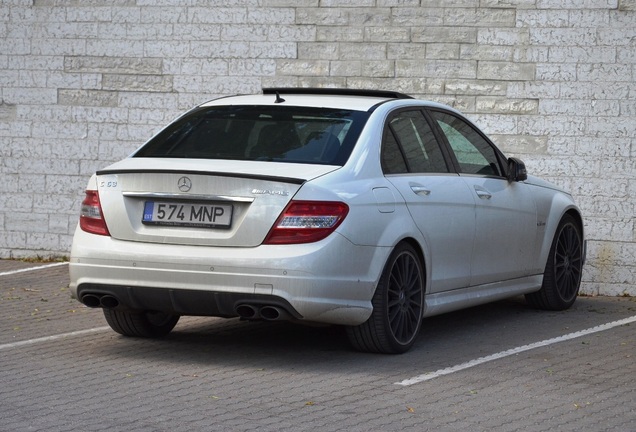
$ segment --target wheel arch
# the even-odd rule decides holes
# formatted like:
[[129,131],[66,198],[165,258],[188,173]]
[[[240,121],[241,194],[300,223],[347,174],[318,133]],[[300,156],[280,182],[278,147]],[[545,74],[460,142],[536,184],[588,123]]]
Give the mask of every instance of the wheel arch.
[[569,208],[564,214],[565,217],[565,215],[569,215],[573,217],[577,224],[579,229],[580,229],[582,236],[585,237],[584,234],[584,225],[582,216],[578,209],[573,208]]
[[407,243],[415,250],[417,254],[423,269],[424,275],[424,283],[425,281],[424,292],[426,296],[430,283],[430,277],[429,266],[425,257],[426,257],[424,249],[418,240],[412,237],[406,237],[398,241],[394,247],[401,243]]
[[569,215],[573,217],[580,231],[582,240],[583,254],[582,261],[583,265],[585,264],[587,251],[585,236],[584,223],[583,218],[579,210],[574,208],[572,208],[566,211],[565,215]]
[[[560,212],[558,218],[550,218],[545,231],[544,241],[542,245],[540,258],[541,268],[545,268],[552,243],[558,227],[565,216],[571,216],[575,221],[581,233],[584,244],[585,244],[584,225],[582,216],[580,210],[573,204],[565,207],[562,212]],[[554,206],[552,211],[555,211]],[[584,258],[585,260],[585,253]]]

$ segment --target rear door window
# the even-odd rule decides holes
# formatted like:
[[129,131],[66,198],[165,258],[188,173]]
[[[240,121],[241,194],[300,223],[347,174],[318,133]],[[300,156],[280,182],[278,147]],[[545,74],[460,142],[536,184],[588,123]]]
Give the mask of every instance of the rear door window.
[[421,111],[417,110],[397,112],[389,121],[384,136],[382,156],[382,162],[385,173],[447,173],[448,169],[441,149],[429,125]]

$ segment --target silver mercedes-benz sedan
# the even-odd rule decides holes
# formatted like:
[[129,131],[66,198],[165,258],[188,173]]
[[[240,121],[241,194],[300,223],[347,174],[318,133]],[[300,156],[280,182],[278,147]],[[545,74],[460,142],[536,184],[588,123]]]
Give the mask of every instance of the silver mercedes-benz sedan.
[[555,186],[527,174],[522,160],[507,158],[479,129],[456,110],[440,104],[418,100],[396,92],[341,89],[264,89],[263,94],[220,98],[198,106],[175,120],[130,156],[95,173],[89,181],[73,243],[70,265],[72,295],[87,306],[101,308],[111,329],[126,336],[156,337],[168,334],[182,315],[209,316],[255,320],[289,320],[344,325],[352,345],[359,351],[401,353],[412,347],[425,317],[523,294],[531,306],[558,311],[570,307],[577,297],[585,255],[582,214],[570,195]]

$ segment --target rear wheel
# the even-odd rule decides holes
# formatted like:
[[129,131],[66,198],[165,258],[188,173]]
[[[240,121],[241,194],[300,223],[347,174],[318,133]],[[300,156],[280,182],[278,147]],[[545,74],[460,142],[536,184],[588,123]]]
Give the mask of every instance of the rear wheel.
[[372,300],[373,311],[369,319],[363,325],[347,327],[347,333],[354,348],[361,351],[384,353],[403,353],[410,349],[417,337],[422,323],[424,299],[424,274],[419,256],[411,246],[405,243],[400,243],[391,254],[386,264]]
[[530,305],[541,309],[552,310],[563,310],[569,308],[574,302],[578,294],[581,280],[583,260],[583,244],[581,231],[575,219],[569,215],[565,215],[559,224],[552,243],[545,269],[542,288],[538,291],[526,295],[526,299]]
[[114,331],[125,336],[130,336],[152,338],[165,336],[174,328],[180,318],[179,315],[174,315],[161,312],[155,312],[151,311],[143,312],[121,311],[113,309],[102,309],[107,322]]

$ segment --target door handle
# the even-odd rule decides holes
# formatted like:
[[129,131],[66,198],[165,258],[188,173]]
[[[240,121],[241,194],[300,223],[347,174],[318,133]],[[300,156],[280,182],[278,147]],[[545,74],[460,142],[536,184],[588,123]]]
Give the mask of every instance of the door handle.
[[431,191],[425,187],[423,186],[411,185],[410,187],[415,194],[420,195],[426,196],[430,195]]
[[475,189],[476,194],[477,194],[480,199],[484,199],[488,200],[492,198],[492,194],[490,193],[486,190],[482,188],[476,186]]

